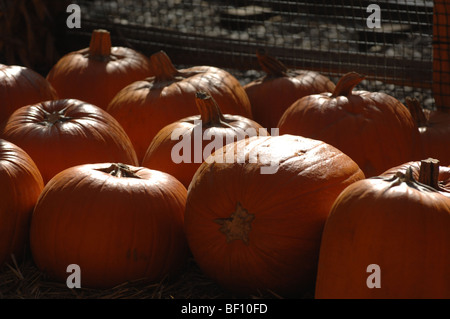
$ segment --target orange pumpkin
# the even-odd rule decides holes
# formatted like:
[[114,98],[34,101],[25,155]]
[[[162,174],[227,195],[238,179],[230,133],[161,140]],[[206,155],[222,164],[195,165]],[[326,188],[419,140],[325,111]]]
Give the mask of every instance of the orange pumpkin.
[[238,115],[222,114],[218,105],[212,96],[204,92],[196,92],[196,101],[200,115],[188,117],[167,126],[160,130],[151,143],[142,161],[142,166],[166,172],[172,175],[188,187],[194,174],[202,162],[211,154],[225,145],[234,141],[253,136],[264,135],[269,135],[267,131],[254,121]]
[[297,100],[305,96],[315,94],[326,92],[332,92],[336,85],[327,77],[317,72],[302,70],[289,70],[283,63],[261,51],[256,52],[259,65],[266,74],[264,77],[247,83],[244,87],[251,103],[253,119],[266,128],[276,128],[279,120],[288,107]]
[[420,134],[421,145],[423,149],[423,157],[430,157],[438,159],[442,165],[450,165],[450,109],[442,108],[434,109],[436,110],[423,109],[417,99],[407,98],[406,100],[406,104],[418,126]]
[[140,80],[152,75],[149,64],[148,58],[142,54],[130,48],[124,47],[112,47],[110,33],[105,30],[93,30],[89,47],[77,51],[71,52],[62,57],[52,68],[48,74],[47,79],[53,86],[61,99],[72,98],[81,100],[95,105],[105,110],[107,105],[120,89],[135,81]]
[[137,165],[136,154],[128,137],[116,120],[105,111],[96,106],[74,99],[63,99],[61,100],[48,101],[20,108],[13,113],[8,120],[0,136],[14,143],[25,150],[33,159],[40,171],[46,184],[55,174],[69,167],[76,165],[111,161]]
[[367,177],[375,176],[394,166],[413,160],[417,160],[421,154],[418,128],[406,106],[390,95],[379,92],[371,92],[353,89],[364,77],[354,72],[342,76],[333,93],[325,93],[312,95],[299,99],[288,108],[280,120],[278,125],[280,134],[294,134],[324,141],[336,147],[351,157],[360,167]]
[[450,244],[450,199],[448,190],[438,189],[424,183],[428,180],[436,182],[439,169],[435,161],[425,161],[421,163],[420,176],[428,177],[416,181],[417,164],[407,169],[399,168],[392,169],[388,174],[356,182],[345,189],[339,196],[333,206],[324,228],[321,246],[315,295],[316,298],[387,299],[450,299],[450,282],[449,278],[450,256],[448,248]]
[[0,192],[2,196],[0,203],[0,266],[10,261],[13,254],[16,261],[20,261],[24,256],[28,248],[29,230],[32,212],[39,196],[44,186],[42,177],[38,169],[33,161],[26,152],[19,147],[5,140],[0,139]]
[[241,295],[271,291],[283,296],[301,295],[311,291],[314,285],[322,229],[332,204],[341,191],[353,182],[364,178],[363,173],[354,161],[337,149],[323,142],[298,136],[282,135],[283,136],[252,137],[228,144],[213,154],[199,167],[189,187],[185,215],[185,231],[192,254],[203,272],[228,290]]
[[80,266],[82,287],[110,288],[130,280],[144,279],[149,282],[158,281],[176,273],[184,264],[188,251],[183,229],[183,219],[186,197],[186,188],[173,177],[165,173],[144,168],[111,163],[81,165],[69,168],[56,175],[45,187],[37,203],[31,220],[30,241],[32,256],[38,268],[52,279],[65,283],[68,276],[67,267],[73,264]]
[[0,64],[0,124],[4,123],[11,114],[17,109],[23,106],[40,102],[57,99],[57,95],[55,90],[49,82],[42,76],[33,70],[22,66],[12,65],[6,65]]
[[236,78],[224,70],[209,66],[196,66],[185,69],[177,70],[165,53],[161,51],[153,54],[150,58],[154,76],[141,81],[137,81],[121,90],[109,104],[107,111],[116,118],[124,128],[133,143],[140,161],[142,160],[149,145],[157,133],[164,127],[185,117],[199,115],[195,100],[195,92],[200,91],[207,91],[215,99],[220,106],[223,113],[227,114],[240,115],[251,119],[251,112],[250,103],[244,89]]

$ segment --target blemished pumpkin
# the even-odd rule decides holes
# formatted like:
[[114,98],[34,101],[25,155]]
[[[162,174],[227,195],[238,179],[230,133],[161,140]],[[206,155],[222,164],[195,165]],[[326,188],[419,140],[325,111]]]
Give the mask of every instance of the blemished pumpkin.
[[12,262],[13,258],[18,263],[25,255],[29,248],[29,230],[32,212],[40,194],[44,186],[42,177],[37,167],[31,158],[26,152],[16,145],[0,138],[0,191],[2,198],[0,201],[0,266],[7,262]]
[[0,137],[10,141],[25,150],[35,162],[46,184],[55,174],[69,167],[81,164],[109,162],[119,162],[132,165],[137,165],[137,157],[130,140],[118,122],[105,111],[94,105],[75,99],[59,99],[21,107],[11,115],[0,133]]
[[439,108],[432,110],[423,108],[418,100],[414,98],[406,98],[406,104],[417,124],[420,134],[421,145],[423,150],[423,157],[430,157],[438,159],[442,165],[450,165],[450,108]]
[[183,230],[183,217],[186,199],[186,188],[175,178],[165,173],[149,169],[116,163],[83,164],[69,168],[59,173],[47,184],[38,200],[31,220],[30,237],[31,250],[34,262],[41,271],[54,280],[65,283],[69,275],[67,267],[74,264],[80,266],[80,287],[111,288],[128,281],[139,280],[157,282],[171,275],[175,275],[184,264],[188,255],[188,248]]
[[291,135],[250,137],[227,145],[213,154],[200,166],[189,185],[185,216],[185,231],[191,251],[195,260],[204,273],[226,289],[238,295],[247,296],[254,293],[271,291],[283,297],[304,295],[313,290],[322,230],[332,204],[341,191],[353,182],[363,179],[364,175],[356,163],[338,149],[321,141]]
[[390,168],[403,163],[421,158],[420,138],[418,128],[406,106],[390,95],[380,92],[370,92],[362,90],[353,90],[365,77],[355,72],[350,72],[340,78],[333,93],[315,94],[301,98],[292,104],[283,115],[278,124],[279,134],[294,134],[321,140],[334,146],[351,157],[360,167],[367,177],[376,176]]
[[230,73],[220,68],[209,66],[195,66],[179,70],[175,68],[170,59],[164,51],[160,51],[150,57],[151,64],[154,76],[141,81],[137,81],[122,89],[114,98],[108,106],[107,111],[116,118],[126,131],[134,145],[139,161],[142,161],[148,147],[155,135],[164,127],[185,117],[199,115],[195,100],[195,92],[200,91],[206,91],[216,100],[224,114],[240,115],[251,119],[251,106],[245,91],[239,81]]
[[23,106],[37,103],[49,100],[53,100],[58,98],[56,91],[46,79],[38,73],[31,69],[23,66],[13,65],[6,65],[0,64],[0,125],[5,122],[10,115],[17,109]]
[[327,77],[317,72],[297,69],[289,69],[280,61],[261,50],[257,50],[256,54],[258,62],[261,68],[266,74],[264,77],[257,79],[246,84],[244,88],[251,102],[253,119],[266,128],[276,128],[279,120],[288,107],[297,100],[305,96],[315,94],[326,92],[332,92],[336,85]]
[[140,80],[152,75],[149,63],[148,57],[139,52],[127,47],[117,46],[112,46],[110,33],[106,30],[99,29],[93,30],[89,47],[66,54],[54,65],[47,75],[47,79],[53,86],[61,99],[74,98],[93,104],[105,110],[107,105],[120,89],[135,81]]
[[[405,168],[395,168],[382,175],[356,182],[345,189],[334,203],[324,228],[320,252],[315,298],[322,299],[450,299],[450,280],[449,276],[450,262],[449,246],[450,242],[450,200],[448,189],[436,188],[439,172],[438,161],[420,161],[420,171],[417,175],[417,164]],[[420,179],[415,179],[418,174]]]
[[254,121],[238,115],[223,114],[214,98],[209,94],[205,92],[196,92],[196,99],[199,115],[184,118],[161,129],[154,138],[149,146],[141,164],[142,166],[166,172],[172,175],[182,182],[186,189],[189,185],[193,176],[198,168],[205,159],[215,151],[227,144],[247,137],[262,135],[269,135],[266,129]]

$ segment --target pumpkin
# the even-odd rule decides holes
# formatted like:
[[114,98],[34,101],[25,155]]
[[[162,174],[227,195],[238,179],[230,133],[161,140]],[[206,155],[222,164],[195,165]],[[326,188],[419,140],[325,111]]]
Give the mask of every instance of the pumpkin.
[[259,65],[266,74],[264,77],[257,79],[246,84],[244,88],[249,98],[251,104],[253,119],[266,128],[276,128],[280,118],[288,107],[297,100],[304,96],[326,92],[332,92],[336,85],[327,77],[317,72],[312,71],[288,69],[282,62],[262,51],[258,50],[256,53]]
[[148,58],[142,54],[130,48],[117,46],[112,47],[110,34],[108,31],[99,29],[92,32],[91,39],[89,47],[66,54],[52,67],[47,76],[47,80],[52,84],[61,99],[72,98],[81,100],[95,105],[105,110],[107,105],[120,89],[133,82],[147,77],[152,75],[149,64]]
[[423,157],[430,157],[438,159],[442,165],[450,165],[450,109],[440,108],[431,110],[422,108],[419,101],[413,98],[406,98],[406,105],[410,111],[419,129],[420,135],[421,145],[423,149]]
[[183,217],[186,199],[186,188],[175,178],[165,173],[140,167],[115,163],[83,164],[69,168],[56,175],[45,187],[36,205],[31,221],[30,242],[33,259],[40,270],[53,280],[66,282],[68,265],[76,264],[80,267],[82,287],[103,288],[110,288],[125,282],[140,279],[151,282],[161,280],[167,276],[175,275],[186,259],[188,250],[183,230]]
[[254,121],[238,115],[222,114],[218,105],[214,98],[206,92],[196,92],[196,102],[200,115],[193,116],[182,119],[161,129],[150,144],[141,164],[142,166],[166,172],[172,175],[188,187],[194,174],[202,162],[216,150],[231,142],[252,136],[263,135],[269,135],[267,131]]
[[419,175],[427,178],[416,179],[417,165],[405,169],[389,170],[390,173],[356,182],[346,188],[339,196],[333,206],[324,228],[321,246],[315,295],[316,298],[387,299],[450,299],[450,256],[448,248],[450,244],[450,201],[448,190],[438,189],[424,183],[435,180],[439,173],[438,161],[422,161]]
[[303,295],[313,290],[322,230],[332,204],[341,191],[353,182],[363,179],[364,175],[356,163],[339,150],[321,141],[290,135],[276,136],[256,136],[228,144],[213,154],[200,166],[189,185],[185,216],[185,231],[193,257],[205,274],[230,291],[243,296],[269,290],[283,297]]
[[0,265],[11,261],[12,254],[17,262],[24,257],[28,248],[29,230],[32,211],[44,186],[42,177],[38,169],[33,161],[26,152],[16,145],[0,138],[0,192],[2,196],[0,203]]
[[24,149],[32,157],[39,169],[46,184],[55,174],[69,167],[81,164],[105,162],[120,162],[132,165],[137,165],[137,157],[130,140],[118,122],[105,111],[94,105],[75,99],[59,99],[21,107],[10,116],[0,136]]
[[38,103],[44,101],[57,99],[57,95],[55,90],[52,86],[43,76],[31,69],[22,66],[12,65],[6,65],[0,64],[0,124],[4,123],[11,114],[17,109],[26,105]]
[[346,74],[339,80],[333,93],[326,93],[316,94],[301,98],[292,104],[286,111],[281,118],[278,125],[280,134],[294,134],[321,140],[336,147],[351,157],[360,167],[367,177],[375,176],[394,166],[413,160],[417,160],[421,154],[418,128],[406,106],[390,95],[380,92],[371,92],[352,89],[365,78],[354,71]]
[[170,59],[164,51],[160,51],[150,57],[151,64],[154,76],[141,81],[137,81],[122,89],[114,98],[108,106],[107,111],[116,118],[126,131],[134,145],[138,157],[141,162],[151,141],[162,128],[185,117],[199,115],[195,100],[195,92],[200,91],[208,91],[220,106],[223,113],[243,116],[251,119],[251,110],[250,103],[244,89],[236,78],[226,71],[222,69],[210,66],[199,66],[178,70],[174,66]]

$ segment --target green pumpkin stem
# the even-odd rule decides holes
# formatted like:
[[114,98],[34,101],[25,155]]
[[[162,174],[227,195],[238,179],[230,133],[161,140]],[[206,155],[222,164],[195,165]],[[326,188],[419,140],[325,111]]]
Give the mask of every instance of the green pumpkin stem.
[[110,33],[106,30],[101,29],[97,29],[92,32],[89,48],[89,55],[94,58],[105,58],[110,56],[112,47]]
[[342,76],[336,85],[331,97],[335,98],[339,96],[350,96],[355,86],[359,84],[359,83],[366,77],[362,75],[355,72],[349,72]]

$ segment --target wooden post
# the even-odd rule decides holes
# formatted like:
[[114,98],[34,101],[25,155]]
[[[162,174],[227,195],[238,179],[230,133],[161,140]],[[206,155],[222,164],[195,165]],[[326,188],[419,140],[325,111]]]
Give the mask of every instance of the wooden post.
[[433,29],[433,93],[436,107],[439,109],[446,108],[450,111],[450,39],[450,1],[446,0],[434,0]]

